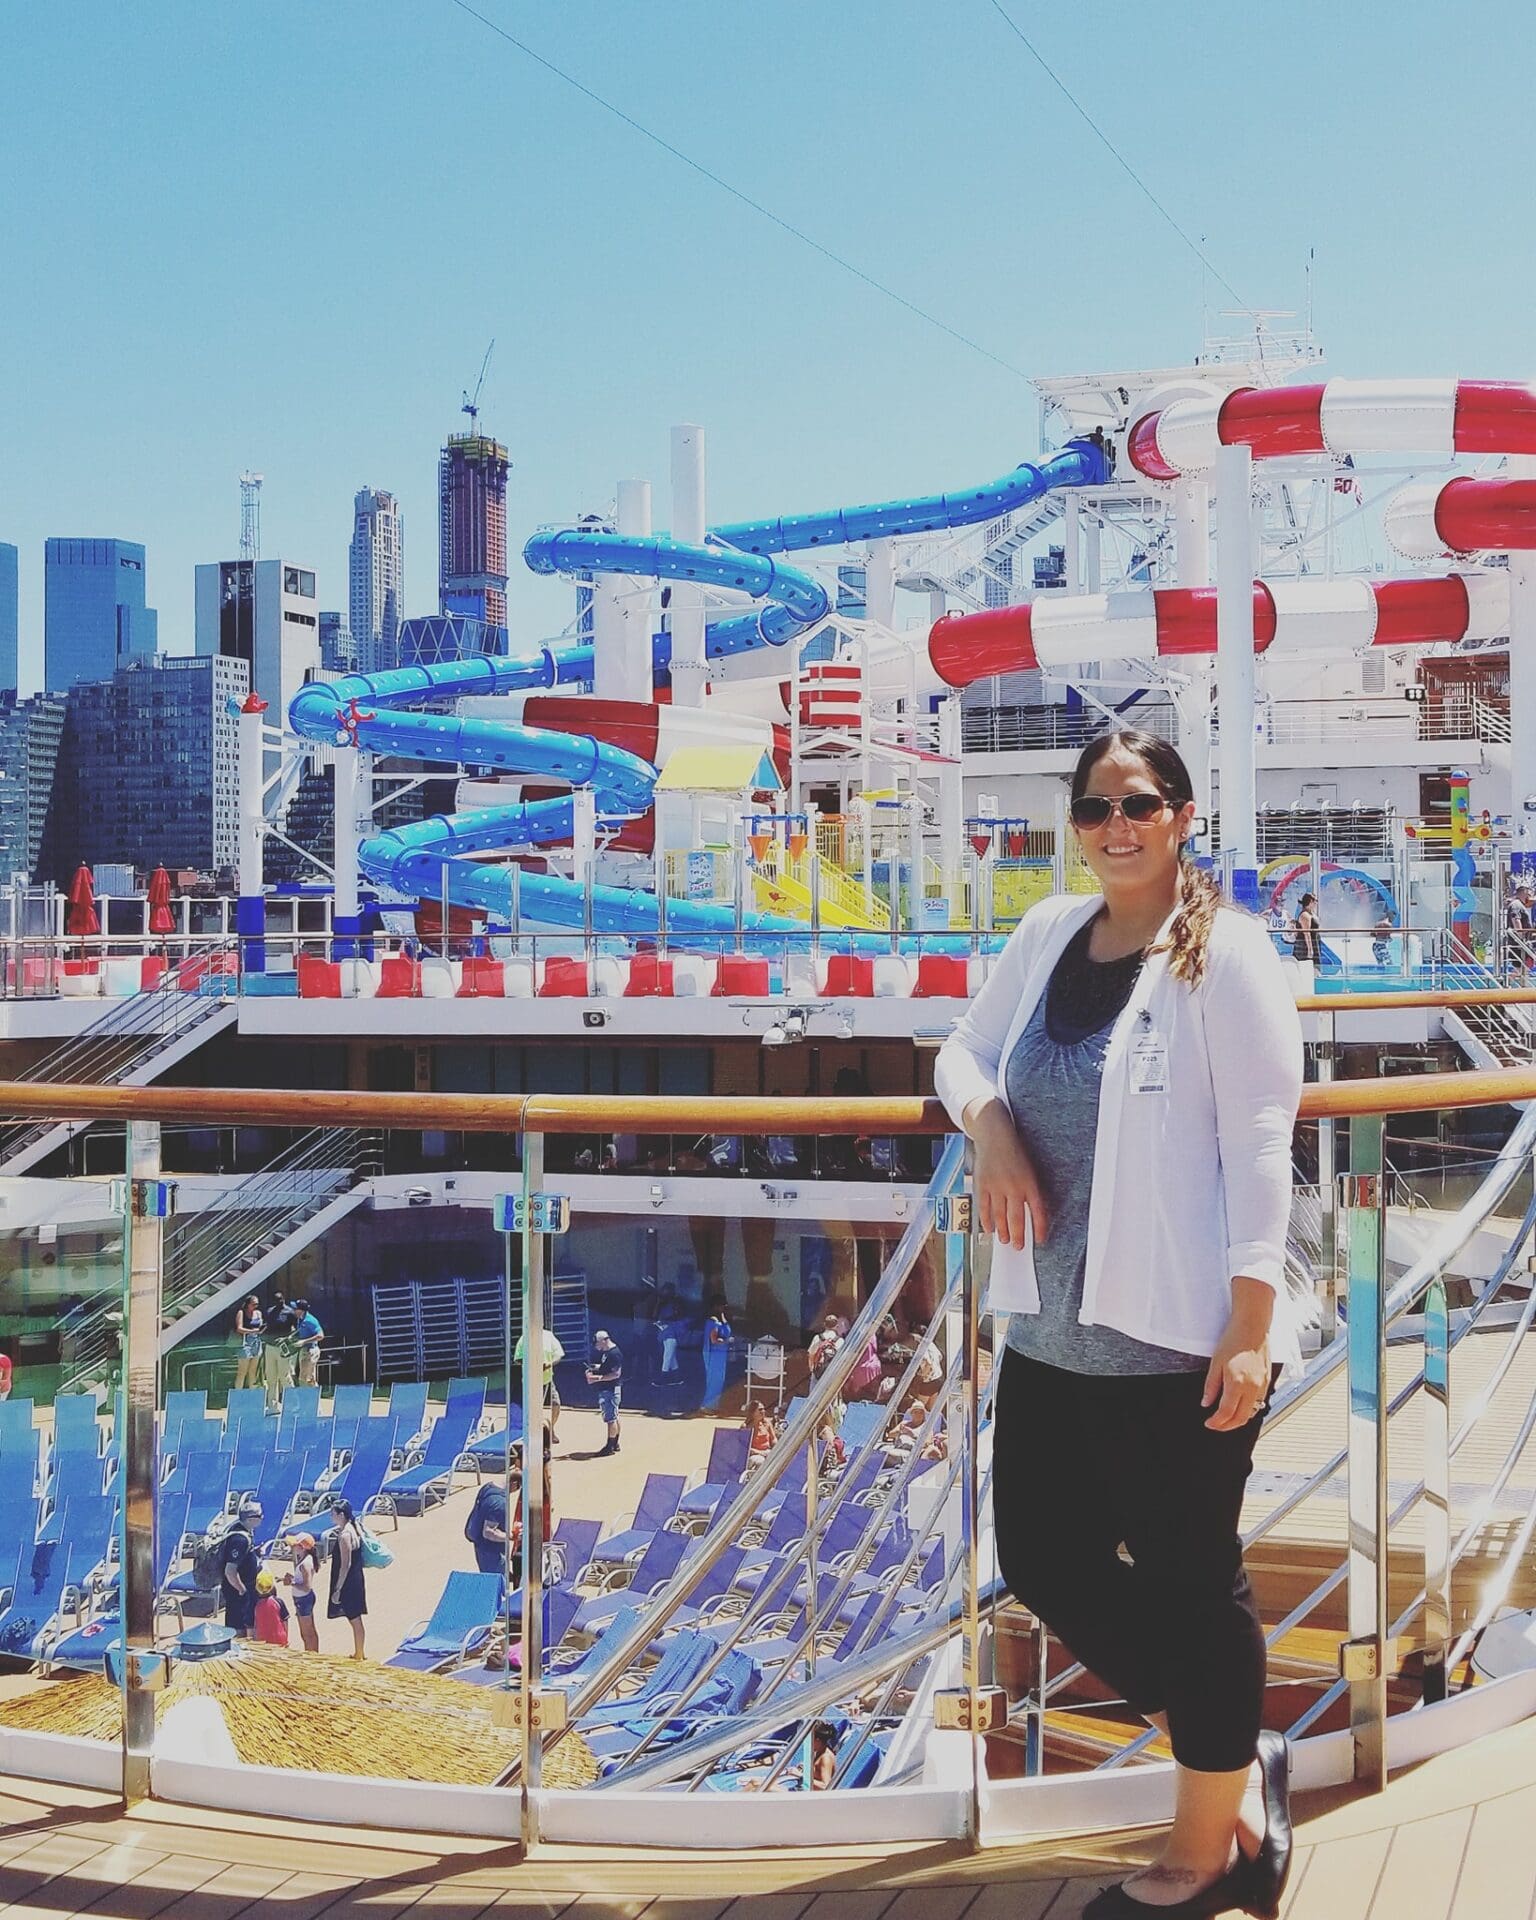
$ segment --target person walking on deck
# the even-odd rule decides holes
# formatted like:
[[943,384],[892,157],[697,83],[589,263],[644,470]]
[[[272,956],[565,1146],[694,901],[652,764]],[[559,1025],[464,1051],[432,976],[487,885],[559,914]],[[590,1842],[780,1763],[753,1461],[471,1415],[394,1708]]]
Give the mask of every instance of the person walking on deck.
[[1100,895],[1052,897],[1030,910],[938,1057],[935,1085],[953,1119],[973,1140],[979,1221],[995,1235],[992,1305],[1010,1316],[999,1378],[994,1434],[994,1509],[999,1566],[1012,1591],[1090,1669],[1170,1737],[1176,1769],[1175,1820],[1153,1863],[1090,1900],[1083,1920],[1277,1911],[1290,1861],[1286,1742],[1260,1729],[1265,1697],[1265,1642],[1241,1554],[1238,1519],[1257,1437],[1280,1366],[1298,1367],[1302,1309],[1288,1295],[1285,1265],[1293,1130],[1302,1082],[1301,1028],[1283,966],[1261,921],[1229,908],[1186,851],[1196,808],[1188,770],[1168,742],[1140,731],[1099,737],[1079,757],[1071,787],[1071,818]]

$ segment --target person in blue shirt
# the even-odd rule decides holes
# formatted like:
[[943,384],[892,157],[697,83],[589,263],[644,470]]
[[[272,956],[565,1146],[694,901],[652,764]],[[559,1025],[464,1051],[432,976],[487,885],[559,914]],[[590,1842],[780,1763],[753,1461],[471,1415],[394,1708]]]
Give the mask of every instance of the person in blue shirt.
[[292,1304],[296,1317],[294,1336],[297,1342],[297,1380],[300,1385],[315,1385],[318,1381],[318,1366],[319,1352],[324,1333],[323,1326],[310,1308],[307,1300],[299,1299]]

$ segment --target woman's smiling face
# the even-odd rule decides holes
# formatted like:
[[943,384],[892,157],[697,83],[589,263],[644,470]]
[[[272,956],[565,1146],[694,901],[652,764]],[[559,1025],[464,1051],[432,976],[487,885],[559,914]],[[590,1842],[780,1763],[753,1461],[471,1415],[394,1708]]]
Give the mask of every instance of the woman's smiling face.
[[1139,887],[1169,883],[1177,868],[1181,846],[1188,834],[1195,810],[1193,800],[1180,806],[1167,801],[1158,782],[1137,755],[1115,747],[1101,756],[1090,769],[1082,797],[1122,800],[1133,794],[1155,795],[1164,801],[1158,816],[1146,823],[1129,819],[1117,805],[1101,827],[1074,827],[1086,862],[1105,890],[1129,885]]

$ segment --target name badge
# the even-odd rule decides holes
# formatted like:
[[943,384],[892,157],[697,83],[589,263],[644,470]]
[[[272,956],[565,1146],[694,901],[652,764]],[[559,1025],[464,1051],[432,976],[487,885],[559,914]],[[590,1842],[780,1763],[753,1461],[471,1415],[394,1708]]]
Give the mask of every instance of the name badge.
[[1168,1089],[1168,1057],[1166,1044],[1158,1033],[1148,1030],[1133,1043],[1130,1054],[1130,1090],[1136,1094],[1165,1094]]

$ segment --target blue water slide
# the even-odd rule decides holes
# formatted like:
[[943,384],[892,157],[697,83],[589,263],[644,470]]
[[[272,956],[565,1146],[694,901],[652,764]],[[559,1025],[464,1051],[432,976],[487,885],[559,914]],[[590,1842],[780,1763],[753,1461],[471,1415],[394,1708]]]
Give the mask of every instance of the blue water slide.
[[[1003,479],[973,491],[723,527],[700,546],[594,530],[555,530],[534,534],[525,547],[526,562],[538,574],[619,574],[739,590],[764,603],[756,611],[715,620],[706,629],[706,657],[720,659],[764,646],[782,647],[831,611],[826,591],[817,580],[771,556],[821,546],[977,524],[1026,505],[1054,487],[1099,485],[1109,478],[1110,460],[1097,441],[1081,439],[1039,465],[1025,464]],[[593,788],[600,817],[613,823],[644,813],[652,803],[656,770],[634,754],[588,737],[502,721],[395,710],[464,695],[544,690],[593,678],[591,643],[548,647],[514,658],[477,658],[310,684],[290,703],[289,724],[300,737],[452,765],[497,768]],[[452,903],[481,908],[505,923],[515,911],[538,924],[584,927],[589,899],[595,930],[644,937],[658,933],[657,902],[648,890],[583,885],[554,875],[522,872],[515,886],[509,867],[476,862],[464,856],[570,839],[574,822],[573,799],[563,796],[441,817],[387,831],[361,844],[359,863],[369,880],[408,896],[436,899],[445,885]],[[673,937],[729,942],[736,933],[735,908],[710,902],[669,901],[666,926]],[[780,915],[750,914],[748,928],[803,945],[810,936],[804,922]],[[888,935],[838,932],[837,944],[889,951]],[[670,663],[670,635],[653,636],[653,666],[660,671]]]
[[715,538],[747,553],[767,555],[976,525],[1020,508],[1058,487],[1103,485],[1112,476],[1108,449],[1092,438],[1070,440],[1063,449],[1040,464],[1024,463],[1007,476],[972,490],[761,521],[727,524],[713,530]]

